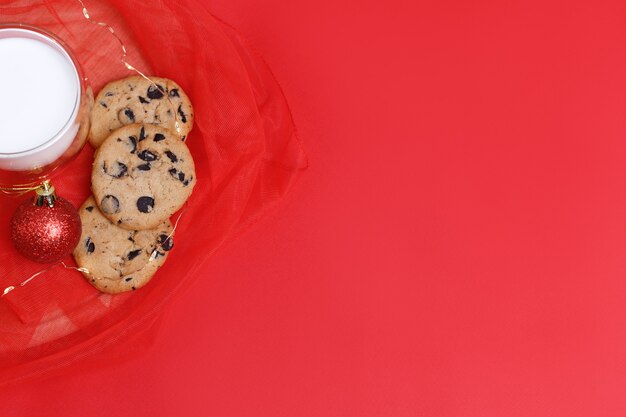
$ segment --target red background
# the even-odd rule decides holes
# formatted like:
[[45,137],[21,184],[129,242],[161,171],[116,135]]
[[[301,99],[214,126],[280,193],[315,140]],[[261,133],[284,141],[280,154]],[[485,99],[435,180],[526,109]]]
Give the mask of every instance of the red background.
[[104,355],[84,364],[81,376],[59,376],[11,387],[0,392],[0,414],[4,416],[528,416],[626,416],[626,223],[626,4],[622,1],[590,2],[498,1],[286,1],[208,0],[207,5],[215,14],[241,30],[262,52],[283,86],[310,157],[310,169],[283,204],[249,232],[215,256],[205,274],[166,310],[155,340],[139,340],[127,347],[129,361],[110,363]]

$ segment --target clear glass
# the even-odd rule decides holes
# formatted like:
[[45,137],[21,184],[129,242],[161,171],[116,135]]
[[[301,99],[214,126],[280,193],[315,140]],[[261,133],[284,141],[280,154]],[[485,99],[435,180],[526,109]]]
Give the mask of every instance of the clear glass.
[[[33,148],[19,152],[7,153],[0,152],[0,185],[7,187],[36,183],[48,178],[54,172],[64,167],[80,152],[86,141],[90,126],[90,116],[93,105],[93,93],[84,76],[81,66],[70,48],[60,39],[55,35],[41,28],[19,23],[0,24],[0,39],[12,37],[34,39],[43,43],[57,50],[70,61],[76,72],[76,79],[78,90],[74,104],[74,109],[62,129],[41,140],[40,144]],[[11,140],[11,138],[0,138],[0,140]]]

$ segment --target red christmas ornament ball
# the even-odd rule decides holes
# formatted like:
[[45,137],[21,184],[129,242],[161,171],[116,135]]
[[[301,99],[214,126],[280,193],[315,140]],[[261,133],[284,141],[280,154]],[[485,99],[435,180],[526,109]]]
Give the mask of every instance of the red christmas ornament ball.
[[78,243],[82,232],[81,220],[75,207],[68,201],[58,196],[52,208],[45,204],[40,206],[33,204],[33,200],[27,200],[18,207],[11,220],[11,238],[17,250],[25,257],[36,262],[49,263],[61,260],[72,252]]

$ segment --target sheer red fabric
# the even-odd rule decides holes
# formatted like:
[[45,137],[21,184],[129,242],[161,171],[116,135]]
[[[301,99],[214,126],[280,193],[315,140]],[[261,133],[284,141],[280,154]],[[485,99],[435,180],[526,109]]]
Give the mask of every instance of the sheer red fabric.
[[[253,223],[269,208],[283,197],[307,165],[306,156],[297,137],[290,112],[280,88],[266,64],[236,31],[215,19],[202,5],[193,0],[86,1],[92,19],[109,23],[127,46],[129,62],[143,72],[175,79],[192,98],[196,114],[195,126],[187,141],[196,161],[198,184],[177,227],[175,247],[168,260],[149,285],[136,292],[112,296],[99,293],[88,284],[77,271],[56,267],[0,299],[0,385],[49,372],[125,340],[128,336],[149,328],[161,309],[183,288],[197,278],[210,279],[201,273],[206,262],[219,247]],[[74,50],[95,92],[110,80],[133,74],[122,65],[120,46],[109,32],[85,20],[80,3],[75,0],[48,0],[36,1],[10,0],[0,5],[0,23],[19,22],[40,26],[58,35]],[[15,208],[23,199],[1,197],[0,220],[0,289],[19,283],[43,267],[23,258],[14,250],[8,236],[8,222]],[[90,193],[89,175],[93,152],[88,144],[75,161],[52,178],[58,192],[78,206]]]

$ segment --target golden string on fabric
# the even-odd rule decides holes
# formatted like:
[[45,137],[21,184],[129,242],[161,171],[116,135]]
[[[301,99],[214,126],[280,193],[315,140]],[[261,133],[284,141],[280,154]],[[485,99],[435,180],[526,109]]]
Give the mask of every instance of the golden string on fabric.
[[39,276],[58,266],[62,266],[66,269],[71,269],[76,270],[81,272],[90,273],[86,268],[68,266],[63,262],[61,261],[57,263],[37,272],[33,274],[25,280],[19,283],[20,284],[11,285],[5,288],[0,296],[0,298],[5,296],[12,291],[16,289],[16,287],[22,287],[26,285],[34,279]]
[[149,82],[164,95],[173,111],[171,112],[174,116],[175,125],[175,129],[178,135],[182,138],[181,129],[175,107],[168,95],[163,89],[141,71],[132,65],[127,60],[127,50],[123,41],[111,26],[105,22],[94,20],[90,15],[83,0],[76,0],[81,4],[83,16],[91,23],[104,28],[113,35],[119,44],[122,52],[121,61],[124,66],[129,70],[134,72]]
[[16,196],[20,196],[33,191],[37,191],[39,189],[46,189],[50,188],[50,180],[46,180],[41,182],[26,184],[19,184],[14,186],[8,187],[0,187],[0,192],[4,193],[4,194]]

